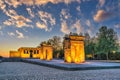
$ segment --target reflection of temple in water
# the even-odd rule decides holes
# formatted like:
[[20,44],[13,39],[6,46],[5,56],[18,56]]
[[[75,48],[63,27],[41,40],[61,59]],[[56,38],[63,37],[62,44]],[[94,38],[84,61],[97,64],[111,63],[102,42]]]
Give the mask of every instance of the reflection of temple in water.
[[51,60],[53,57],[52,58],[53,54],[52,46],[44,44],[42,44],[41,47],[37,48],[29,47],[22,47],[17,50],[19,51],[10,51],[10,57],[13,58],[39,58],[43,60]]
[[72,63],[70,62],[76,63],[80,63],[85,61],[84,47],[84,37],[83,36],[75,35],[67,35],[69,36],[65,36],[64,39],[63,46],[64,44],[63,48],[64,46],[64,58],[65,62],[67,62]]

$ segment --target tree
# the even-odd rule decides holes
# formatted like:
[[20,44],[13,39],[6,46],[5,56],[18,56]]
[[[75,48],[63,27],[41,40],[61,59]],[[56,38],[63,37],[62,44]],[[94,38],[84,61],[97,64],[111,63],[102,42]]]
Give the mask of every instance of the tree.
[[46,41],[41,42],[39,46],[36,47],[42,47],[40,46],[44,44],[51,45],[52,45],[53,49],[53,57],[57,58],[61,57],[62,59],[63,55],[63,51],[61,38],[58,36],[52,36],[54,37]]
[[98,39],[98,51],[101,53],[106,53],[106,58],[108,61],[109,57],[108,59],[108,54],[114,50],[118,49],[117,48],[117,42],[116,44],[117,39],[117,35],[115,31],[111,28],[107,28],[106,26],[102,26],[99,30],[98,35],[97,33]]
[[61,39],[59,36],[54,36],[53,38],[48,40],[47,43],[52,45],[54,50],[60,50],[62,48],[62,44]]
[[59,58],[62,54],[63,56],[63,54],[62,50],[63,52],[62,48],[63,50],[62,46],[62,42],[60,37],[58,36],[54,36],[53,38],[48,40],[47,43],[53,46],[53,54],[54,52],[53,56],[57,58]]
[[90,44],[90,35],[87,33],[85,33],[85,42],[84,40],[85,44],[85,53],[88,54],[90,53],[89,42]]
[[85,33],[85,45],[89,45],[91,37],[90,39],[90,37],[89,33]]
[[43,41],[37,46],[38,48],[42,46],[41,45],[45,44],[49,44],[45,41]]
[[85,53],[87,54],[91,54],[92,55],[92,59],[94,59],[94,56],[97,50],[96,51],[97,47],[96,45],[97,45],[96,37],[91,38],[89,34],[87,33],[85,33]]

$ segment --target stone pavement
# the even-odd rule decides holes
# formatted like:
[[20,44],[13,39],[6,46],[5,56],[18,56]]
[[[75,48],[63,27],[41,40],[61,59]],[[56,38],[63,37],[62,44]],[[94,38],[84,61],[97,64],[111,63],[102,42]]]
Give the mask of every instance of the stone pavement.
[[62,60],[58,60],[54,59],[50,61],[48,61],[37,59],[24,59],[23,62],[31,63],[40,65],[54,68],[66,70],[86,70],[101,69],[107,69],[116,68],[120,68],[120,63],[116,62],[113,62],[109,61],[111,62],[99,61],[87,61],[84,63],[77,64],[73,63],[66,63]]
[[0,80],[120,80],[120,69],[109,69],[93,70],[86,70],[70,71],[62,70],[48,67],[37,65],[30,64],[21,62],[4,62],[0,63]]

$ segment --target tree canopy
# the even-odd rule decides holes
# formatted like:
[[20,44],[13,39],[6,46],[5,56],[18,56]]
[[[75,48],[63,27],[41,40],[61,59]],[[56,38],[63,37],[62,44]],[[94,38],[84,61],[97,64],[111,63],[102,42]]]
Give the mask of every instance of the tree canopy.
[[102,26],[99,30],[98,35],[97,33],[98,41],[98,51],[102,53],[106,53],[107,57],[108,60],[108,53],[113,51],[114,50],[118,49],[117,48],[117,43],[116,42],[118,38],[117,37],[117,33],[111,28],[107,28],[106,26]]

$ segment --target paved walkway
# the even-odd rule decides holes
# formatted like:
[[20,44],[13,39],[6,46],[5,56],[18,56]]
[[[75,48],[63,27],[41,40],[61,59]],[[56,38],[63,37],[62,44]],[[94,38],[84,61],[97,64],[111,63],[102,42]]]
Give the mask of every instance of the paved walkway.
[[84,63],[77,64],[73,63],[66,63],[62,60],[57,60],[53,59],[52,61],[48,61],[37,59],[24,59],[24,63],[25,62],[36,64],[39,64],[40,65],[52,67],[65,70],[83,70],[98,69],[103,69],[116,68],[120,68],[120,63],[112,62],[98,61],[87,61]]
[[120,80],[120,69],[110,69],[94,70],[85,70],[79,71],[81,70],[75,71],[69,71],[61,70],[53,68],[41,66],[40,65],[36,65],[20,62],[4,62],[0,63],[0,80]]

